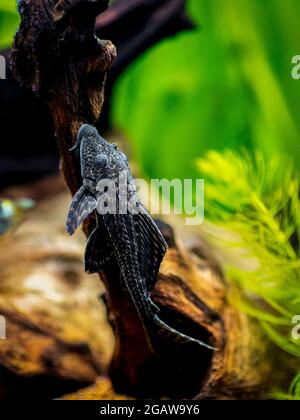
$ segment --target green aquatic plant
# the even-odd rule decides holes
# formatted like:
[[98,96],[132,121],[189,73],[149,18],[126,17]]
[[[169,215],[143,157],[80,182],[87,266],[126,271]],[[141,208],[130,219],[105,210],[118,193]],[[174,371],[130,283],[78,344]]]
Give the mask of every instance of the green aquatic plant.
[[300,53],[299,30],[300,0],[188,0],[189,15],[198,27],[194,30],[186,32],[160,43],[134,62],[120,78],[114,92],[112,121],[130,138],[135,157],[144,173],[151,178],[189,178],[198,176],[191,163],[206,151],[213,149],[221,151],[228,147],[237,150],[242,146],[252,149],[259,148],[270,154],[289,153],[298,169],[300,162],[298,158],[300,151],[300,125],[299,110],[300,82],[292,79],[292,57]]
[[[228,278],[232,280],[238,292],[234,294],[234,302],[239,308],[258,320],[269,338],[284,351],[300,359],[300,340],[291,333],[295,327],[293,320],[296,315],[300,315],[300,296],[299,292],[300,280],[300,201],[299,174],[294,168],[291,160],[281,157],[266,157],[261,153],[250,153],[245,151],[240,154],[232,151],[221,153],[213,151],[197,161],[197,166],[206,183],[205,206],[207,220],[227,231],[227,235],[223,235],[226,245],[230,244],[238,250],[239,264],[228,264]],[[289,398],[300,398],[300,371],[291,385]]]

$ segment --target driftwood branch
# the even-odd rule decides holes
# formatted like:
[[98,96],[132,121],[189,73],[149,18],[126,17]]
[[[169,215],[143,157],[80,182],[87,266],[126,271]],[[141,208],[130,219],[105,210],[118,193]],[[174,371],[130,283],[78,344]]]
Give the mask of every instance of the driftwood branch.
[[[265,376],[269,371],[269,365],[265,360],[265,347],[258,335],[255,344],[256,355],[254,359],[251,349],[248,355],[242,351],[242,359],[237,351],[251,346],[249,339],[253,330],[247,318],[241,316],[226,304],[227,288],[221,276],[196,256],[177,245],[172,229],[162,223],[161,229],[169,244],[169,252],[163,264],[158,283],[152,295],[162,312],[162,320],[185,334],[217,347],[215,351],[197,346],[192,342],[181,344],[162,338],[161,353],[154,355],[149,347],[141,323],[127,291],[121,288],[118,266],[101,275],[107,291],[106,301],[116,338],[116,345],[110,371],[111,378],[115,388],[123,393],[149,397],[169,396],[173,397],[222,398],[244,397],[261,391]],[[53,121],[61,158],[61,167],[67,184],[74,195],[81,183],[77,164],[68,151],[75,141],[77,132],[82,123],[95,124],[99,118],[103,103],[104,80],[117,54],[112,43],[97,40],[94,35],[96,16],[107,7],[107,1],[74,0],[70,1],[30,0],[20,0],[21,23],[12,53],[12,64],[15,76],[21,84],[35,92],[48,109]],[[84,228],[88,235],[94,224],[92,219]]]

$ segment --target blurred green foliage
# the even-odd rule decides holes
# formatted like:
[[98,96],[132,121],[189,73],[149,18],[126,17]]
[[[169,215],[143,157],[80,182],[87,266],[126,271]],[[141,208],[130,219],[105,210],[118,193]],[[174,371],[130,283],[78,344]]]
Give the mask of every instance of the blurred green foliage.
[[124,131],[132,142],[135,155],[146,175],[153,177],[199,177],[193,161],[210,149],[222,150],[226,147],[236,149],[242,146],[264,150],[267,155],[284,153],[292,155],[299,169],[300,166],[300,83],[291,78],[292,57],[300,53],[300,0],[189,0],[190,13],[199,25],[198,30],[179,35],[158,45],[133,64],[120,80],[114,94],[114,105],[113,122]]
[[0,48],[4,48],[10,45],[19,23],[19,16],[16,10],[16,1],[12,0],[1,0],[0,9]]

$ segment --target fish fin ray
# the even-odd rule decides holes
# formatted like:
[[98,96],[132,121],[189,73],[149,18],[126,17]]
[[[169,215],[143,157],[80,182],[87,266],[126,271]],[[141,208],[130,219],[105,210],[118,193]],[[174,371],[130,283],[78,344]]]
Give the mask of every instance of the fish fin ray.
[[147,211],[142,206],[139,213],[135,218],[137,234],[138,250],[138,256],[141,269],[141,273],[146,283],[147,290],[151,291],[154,287],[157,281],[160,267],[167,250],[167,245],[162,235],[157,226]]
[[181,333],[168,325],[164,322],[156,315],[154,317],[154,321],[156,325],[159,329],[160,334],[162,334],[168,337],[175,339],[176,342],[183,344],[192,342],[198,345],[211,351],[217,350],[216,349],[216,348],[200,340],[193,338],[192,337],[185,334]]

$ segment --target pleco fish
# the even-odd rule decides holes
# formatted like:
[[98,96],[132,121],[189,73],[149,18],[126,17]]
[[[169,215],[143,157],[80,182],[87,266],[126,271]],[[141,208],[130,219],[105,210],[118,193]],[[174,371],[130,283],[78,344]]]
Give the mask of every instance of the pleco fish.
[[[83,184],[73,199],[67,219],[66,226],[67,231],[71,236],[83,221],[95,211],[97,226],[88,239],[85,255],[85,268],[88,273],[104,272],[113,264],[117,264],[120,270],[122,279],[131,296],[146,331],[149,342],[153,345],[152,334],[156,332],[158,334],[165,333],[169,336],[173,336],[178,341],[192,341],[209,348],[206,344],[185,335],[173,329],[160,319],[159,314],[160,310],[151,299],[150,294],[157,280],[160,266],[167,249],[167,245],[161,233],[153,220],[139,200],[126,156],[119,150],[117,146],[108,142],[100,136],[95,128],[89,125],[83,125],[79,131],[76,144],[71,150],[80,158],[81,173]],[[127,189],[124,196],[124,186],[121,180],[125,177]],[[114,189],[116,200],[112,200],[112,192]],[[110,185],[111,191],[108,191]]]

